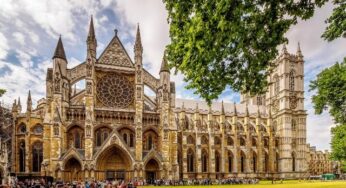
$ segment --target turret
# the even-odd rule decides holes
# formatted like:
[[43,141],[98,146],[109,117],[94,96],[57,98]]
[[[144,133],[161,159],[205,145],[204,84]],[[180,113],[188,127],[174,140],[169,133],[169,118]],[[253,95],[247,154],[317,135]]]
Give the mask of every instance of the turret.
[[92,58],[94,61],[96,58],[96,53],[97,43],[94,27],[93,21],[93,17],[91,15],[91,19],[90,22],[88,35],[86,43],[87,43],[87,50],[88,58]]
[[17,113],[18,112],[17,103],[16,99],[15,99],[12,105],[12,113]]
[[32,104],[31,93],[29,89],[29,91],[27,101],[27,112],[31,112],[32,110]]
[[53,64],[54,73],[57,72],[59,72],[62,76],[66,76],[67,70],[67,61],[66,57],[65,52],[62,41],[61,36],[60,36],[54,53],[53,57],[52,57],[54,65]]

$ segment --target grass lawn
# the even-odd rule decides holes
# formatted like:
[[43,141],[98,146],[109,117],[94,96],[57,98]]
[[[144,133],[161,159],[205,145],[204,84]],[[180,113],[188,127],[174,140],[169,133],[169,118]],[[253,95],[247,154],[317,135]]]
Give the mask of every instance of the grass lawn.
[[[329,181],[325,182],[317,181],[301,181],[293,180],[291,181],[284,181],[283,184],[277,183],[279,184],[271,184],[271,181],[262,181],[258,184],[254,185],[223,185],[203,186],[163,186],[163,188],[201,188],[205,187],[220,188],[234,187],[235,188],[253,188],[251,187],[260,188],[264,188],[268,187],[273,188],[346,188],[346,181]],[[145,186],[145,188],[158,188],[158,186]]]

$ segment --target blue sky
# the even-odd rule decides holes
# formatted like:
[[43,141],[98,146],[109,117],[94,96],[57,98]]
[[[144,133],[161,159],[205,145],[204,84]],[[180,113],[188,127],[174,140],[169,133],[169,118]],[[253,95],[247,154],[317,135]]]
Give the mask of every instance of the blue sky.
[[[2,0],[0,8],[0,87],[8,90],[1,100],[11,104],[15,98],[21,97],[22,105],[26,100],[28,90],[31,90],[34,103],[45,96],[45,83],[46,69],[53,66],[51,59],[59,36],[61,33],[68,61],[68,66],[72,67],[84,61],[86,54],[86,39],[90,15],[94,15],[94,20],[98,44],[98,54],[100,54],[114,35],[114,29],[118,29],[118,34],[130,56],[133,57],[133,46],[137,23],[140,24],[142,40],[144,51],[144,65],[153,75],[157,76],[161,62],[164,48],[169,42],[169,27],[167,21],[167,13],[161,0],[101,0],[97,1],[87,0],[61,0],[57,1],[43,0],[38,1],[20,0]],[[307,131],[308,141],[312,145],[316,145],[318,149],[329,149],[330,135],[330,129],[333,125],[333,121],[327,113],[318,116],[313,113],[311,101],[312,92],[308,92],[309,81],[316,78],[317,74],[323,69],[332,65],[346,56],[345,45],[345,37],[329,43],[324,41],[320,37],[325,27],[324,21],[332,12],[333,6],[329,4],[317,10],[314,17],[307,21],[299,21],[297,25],[293,26],[287,34],[290,41],[287,48],[292,53],[296,53],[297,43],[300,42],[305,61],[305,107],[308,111]],[[184,88],[183,76],[179,74],[172,77],[176,84],[177,97],[199,99],[196,95]],[[239,102],[239,95],[228,89],[221,95],[219,100]]]

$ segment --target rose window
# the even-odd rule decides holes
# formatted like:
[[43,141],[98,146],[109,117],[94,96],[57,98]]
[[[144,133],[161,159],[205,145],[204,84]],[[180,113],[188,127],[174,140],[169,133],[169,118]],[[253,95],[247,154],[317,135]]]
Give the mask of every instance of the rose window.
[[111,107],[115,107],[124,108],[128,106],[132,103],[134,94],[134,90],[133,86],[129,80],[124,76],[123,76],[116,74],[109,74],[104,76],[98,81],[97,86],[97,96],[99,100],[104,106]]

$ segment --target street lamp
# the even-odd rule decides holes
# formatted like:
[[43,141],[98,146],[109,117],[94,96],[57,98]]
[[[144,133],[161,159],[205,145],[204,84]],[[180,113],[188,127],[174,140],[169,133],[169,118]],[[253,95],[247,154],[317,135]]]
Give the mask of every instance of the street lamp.
[[49,165],[48,162],[43,162],[42,165],[44,168],[45,175],[44,176],[45,182],[45,186],[47,186],[48,185],[47,180],[47,176],[46,171],[47,173],[46,167]]

